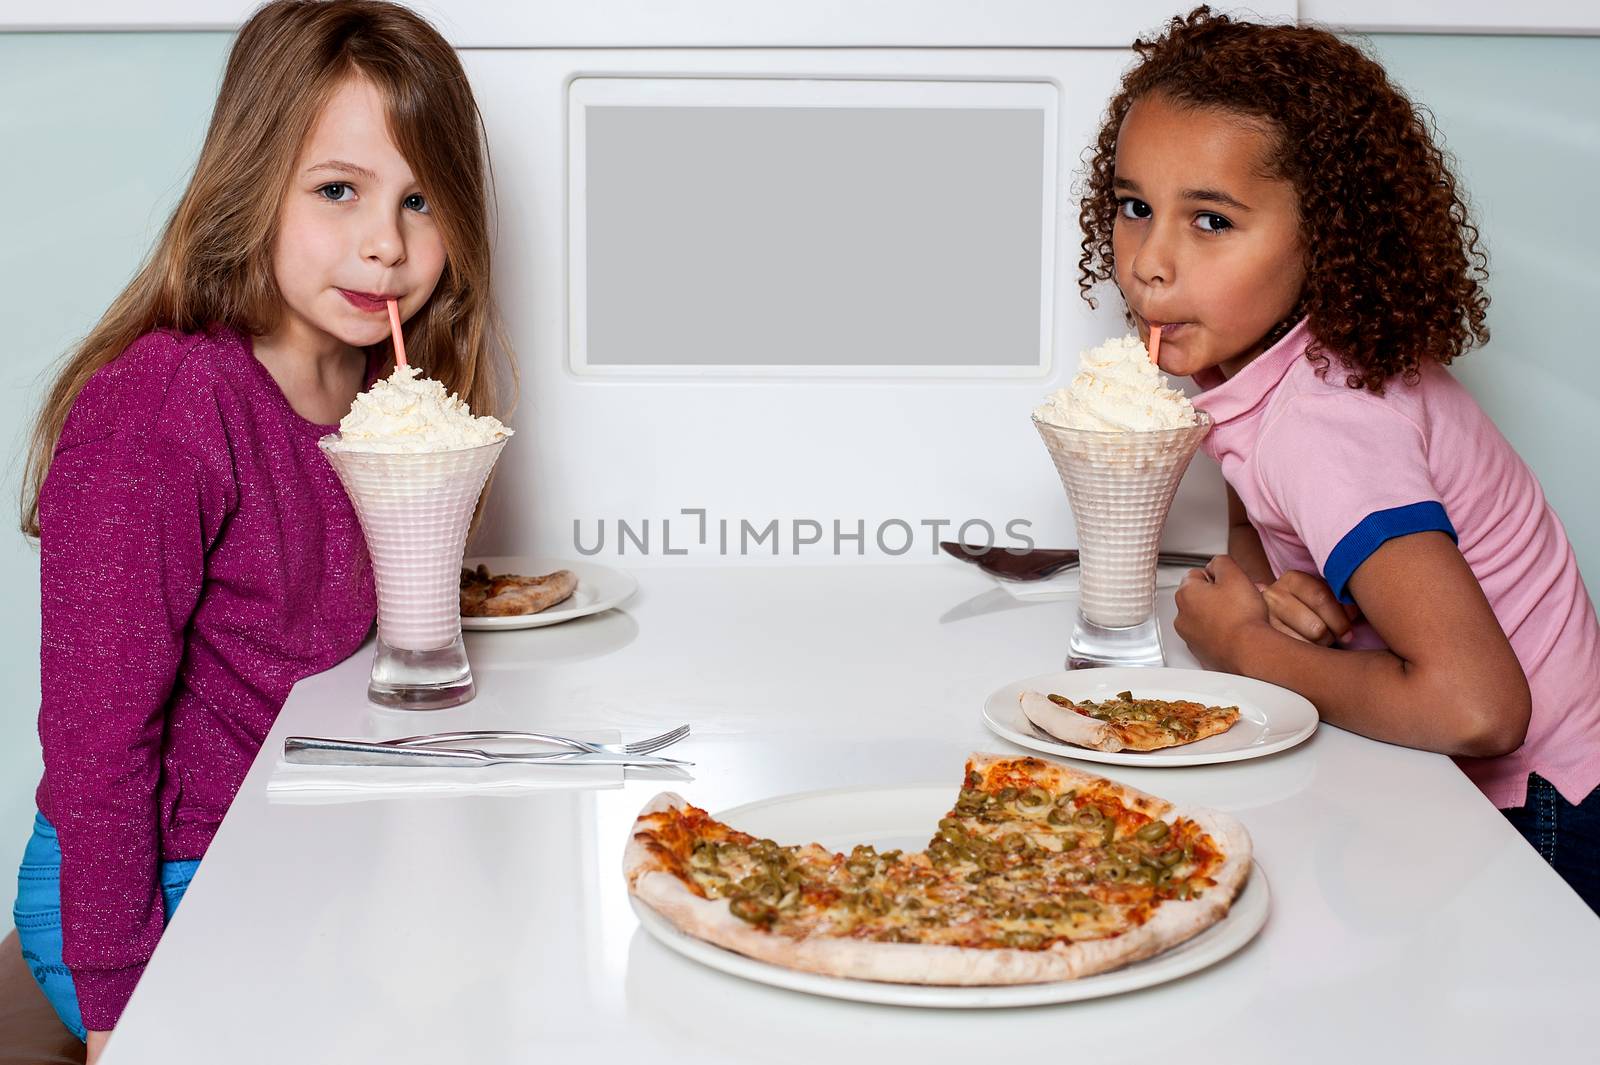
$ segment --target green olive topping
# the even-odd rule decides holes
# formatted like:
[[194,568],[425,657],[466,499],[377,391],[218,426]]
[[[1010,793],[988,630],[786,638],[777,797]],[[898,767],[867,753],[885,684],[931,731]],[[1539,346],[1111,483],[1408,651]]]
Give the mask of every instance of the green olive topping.
[[1105,819],[1104,813],[1097,805],[1087,805],[1073,814],[1073,821],[1078,827],[1093,828],[1100,825]]
[[1117,698],[1122,701],[1127,702],[1134,701],[1134,697],[1131,691],[1125,691],[1118,693]]
[[1145,842],[1156,843],[1165,840],[1170,832],[1170,828],[1164,821],[1155,820],[1138,828],[1135,834],[1137,838]]
[[1031,786],[1019,797],[1018,801],[1021,806],[1031,809],[1046,805],[1050,800],[1049,794],[1040,786]]
[[1175,717],[1166,717],[1160,722],[1161,726],[1182,737],[1193,737],[1197,732],[1189,723]]
[[1019,793],[1017,788],[1008,786],[1000,789],[994,796],[1001,803],[1007,803],[1016,799]]
[[1000,838],[1000,848],[1007,853],[1019,853],[1028,849],[1028,840],[1021,833],[1008,833]]
[[1056,797],[1053,804],[1056,808],[1063,809],[1069,808],[1076,796],[1075,790],[1069,790]]
[[1004,870],[1007,862],[1001,852],[990,850],[981,855],[977,862],[983,870],[990,873],[995,873]]
[[1094,871],[1095,877],[1100,880],[1112,883],[1118,883],[1124,880],[1127,874],[1127,869],[1122,863],[1115,861],[1103,861],[1095,866]]
[[861,894],[860,899],[861,907],[879,916],[885,915],[889,912],[890,904],[883,894],[875,890],[867,890]]
[[1072,820],[1072,815],[1064,809],[1058,807],[1052,809],[1048,814],[1046,819],[1049,824],[1060,827],[1070,825]]

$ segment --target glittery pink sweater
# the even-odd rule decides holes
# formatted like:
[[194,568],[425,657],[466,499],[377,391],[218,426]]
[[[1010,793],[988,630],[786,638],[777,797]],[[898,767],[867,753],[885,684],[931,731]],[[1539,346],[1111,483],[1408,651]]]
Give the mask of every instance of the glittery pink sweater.
[[346,658],[361,645],[376,615],[369,557],[352,507],[315,441],[337,427],[313,424],[296,414],[243,335],[221,328],[209,334],[148,333],[91,378],[72,406],[40,499],[42,612],[40,733],[45,767],[37,804],[59,833],[64,957],[76,983],[84,1024],[93,1031],[114,1026],[165,926],[158,862],[202,857],[293,684]]

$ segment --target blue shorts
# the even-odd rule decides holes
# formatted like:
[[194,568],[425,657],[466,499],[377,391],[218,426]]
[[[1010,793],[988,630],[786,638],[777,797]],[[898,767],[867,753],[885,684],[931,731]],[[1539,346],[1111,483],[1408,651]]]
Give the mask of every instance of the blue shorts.
[[[36,815],[33,833],[27,844],[19,871],[14,920],[24,960],[60,1019],[81,1040],[86,1039],[73,978],[63,959],[63,936],[60,909],[60,877],[61,853],[56,831],[42,813]],[[199,859],[161,862],[160,877],[165,903],[166,920],[170,921],[199,865]]]

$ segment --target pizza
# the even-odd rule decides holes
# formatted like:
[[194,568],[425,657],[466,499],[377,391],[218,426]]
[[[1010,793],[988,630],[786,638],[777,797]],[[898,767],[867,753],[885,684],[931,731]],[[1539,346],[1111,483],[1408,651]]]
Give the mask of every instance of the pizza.
[[1187,744],[1228,731],[1240,718],[1238,706],[1218,707],[1187,700],[1136,699],[1128,690],[1102,702],[1074,701],[1060,695],[1026,691],[1018,699],[1023,713],[1033,725],[1062,742],[1105,752],[1153,750]]
[[540,612],[566,600],[575,592],[578,582],[575,574],[564,569],[540,576],[524,576],[516,574],[491,575],[486,565],[481,564],[474,569],[462,568],[460,590],[460,614],[465,617],[519,616]]
[[688,935],[769,963],[826,975],[897,983],[974,986],[1023,984],[1074,979],[1150,957],[1192,937],[1224,917],[1245,881],[1250,864],[1250,839],[1241,824],[1223,813],[1179,807],[1133,788],[1036,758],[973,754],[958,796],[923,851],[910,853],[862,844],[843,854],[816,844],[784,844],[750,835],[667,792],[655,797],[638,816],[625,851],[624,871],[631,894]]

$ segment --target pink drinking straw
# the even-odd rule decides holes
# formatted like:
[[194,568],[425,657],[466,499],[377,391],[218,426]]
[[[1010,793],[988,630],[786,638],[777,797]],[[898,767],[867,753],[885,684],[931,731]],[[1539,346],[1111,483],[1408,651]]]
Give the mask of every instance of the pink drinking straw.
[[[1158,365],[1158,356],[1160,347],[1162,326],[1151,326],[1148,348],[1149,359],[1152,365]],[[391,301],[391,315],[395,315]]]
[[405,350],[402,330],[397,301],[391,299],[386,301],[391,328],[392,339],[397,366],[408,366]]

